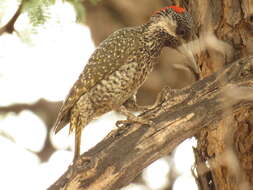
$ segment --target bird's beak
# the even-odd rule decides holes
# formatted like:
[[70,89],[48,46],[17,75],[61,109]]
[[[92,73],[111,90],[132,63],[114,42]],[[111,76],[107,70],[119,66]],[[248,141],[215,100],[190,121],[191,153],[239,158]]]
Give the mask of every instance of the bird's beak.
[[189,44],[191,44],[184,41],[182,41],[182,45],[177,48],[177,51],[181,54],[186,58],[187,66],[189,66],[189,67],[194,73],[194,74],[198,76],[200,72],[200,70],[197,64],[192,51],[191,49],[192,49]]

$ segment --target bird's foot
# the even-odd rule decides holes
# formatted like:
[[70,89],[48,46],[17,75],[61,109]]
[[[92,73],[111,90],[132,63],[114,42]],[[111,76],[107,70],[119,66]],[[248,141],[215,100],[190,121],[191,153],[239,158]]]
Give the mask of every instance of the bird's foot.
[[128,111],[125,107],[125,106],[121,105],[119,109],[116,110],[127,117],[127,120],[120,120],[116,122],[116,126],[119,127],[121,127],[127,124],[135,122],[133,123],[139,123],[149,125],[153,125],[154,123],[152,121],[144,119],[145,118],[135,116],[134,114]]
[[137,104],[135,95],[133,96],[126,101],[123,105],[128,111],[138,112],[142,112],[147,110],[152,106],[142,106]]

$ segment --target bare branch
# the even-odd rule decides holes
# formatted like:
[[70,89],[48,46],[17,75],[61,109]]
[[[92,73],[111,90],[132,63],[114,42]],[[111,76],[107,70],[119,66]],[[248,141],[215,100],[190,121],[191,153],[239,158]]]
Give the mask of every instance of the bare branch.
[[[224,107],[226,100],[222,95],[229,85],[253,88],[252,82],[253,78],[253,55],[235,62],[227,66],[220,72],[212,75],[197,82],[191,86],[180,90],[173,90],[166,88],[161,92],[159,100],[155,107],[141,114],[142,117],[153,120],[155,124],[150,127],[145,125],[133,124],[114,130],[109,134],[103,140],[90,150],[82,154],[80,158],[74,165],[70,165],[68,169],[48,190],[68,190],[72,189],[81,190],[92,190],[96,189],[111,190],[120,188],[128,184],[146,167],[154,161],[168,154],[180,143],[187,138],[191,137],[202,129],[211,125],[219,121],[229,114],[223,113]],[[253,105],[252,100],[247,98],[239,100],[237,99],[232,106],[232,112],[236,112],[240,109],[249,107]],[[221,81],[227,81],[223,84]]]
[[23,6],[26,0],[22,0],[17,10],[13,16],[9,21],[7,24],[0,28],[0,35],[1,35],[6,32],[6,33],[10,33],[10,34],[14,32],[15,30],[14,26],[16,22],[20,15],[21,15]]
[[[29,110],[33,112],[43,119],[43,120],[48,127],[50,126],[51,127],[55,121],[59,110],[62,103],[61,101],[55,102],[50,101],[43,99],[41,99],[37,101],[37,102],[29,104],[23,103],[0,107],[0,114],[5,114],[11,112],[18,114],[19,113],[25,110]],[[45,117],[43,116],[48,115],[48,117]]]
[[[44,147],[39,153],[37,153],[42,162],[44,162],[48,160],[53,152],[55,151],[55,149],[52,145],[50,139],[50,132],[54,122],[55,122],[58,113],[61,105],[62,105],[62,101],[56,102],[54,102],[48,101],[44,99],[41,99],[36,102],[31,104],[24,104],[26,103],[20,104],[15,104],[8,106],[4,107],[0,107],[0,115],[6,114],[12,112],[17,114],[25,110],[28,110],[39,116],[44,122],[47,127],[47,135]],[[1,132],[0,130],[0,134],[1,136]]]

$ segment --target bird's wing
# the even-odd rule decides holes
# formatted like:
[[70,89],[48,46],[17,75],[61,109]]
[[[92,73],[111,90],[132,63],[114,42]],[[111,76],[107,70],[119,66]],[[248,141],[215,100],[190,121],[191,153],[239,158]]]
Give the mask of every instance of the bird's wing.
[[[79,98],[102,80],[112,73],[119,69],[119,67],[123,65],[128,61],[128,57],[125,55],[129,55],[132,50],[133,52],[135,48],[138,47],[138,40],[135,40],[137,35],[132,35],[133,39],[128,41],[124,41],[125,37],[124,32],[119,30],[115,32],[104,41],[99,46],[93,54],[89,60],[88,64],[85,66],[84,70],[77,80],[74,85],[71,89],[66,99],[61,108],[54,126],[55,133],[56,133],[65,126],[69,122],[70,118],[70,111],[74,105],[79,99]],[[133,43],[135,44],[128,44]]]

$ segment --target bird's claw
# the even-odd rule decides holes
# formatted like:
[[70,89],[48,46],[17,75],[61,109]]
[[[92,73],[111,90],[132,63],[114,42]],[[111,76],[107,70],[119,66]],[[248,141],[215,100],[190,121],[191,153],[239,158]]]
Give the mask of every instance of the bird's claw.
[[125,125],[130,123],[132,121],[126,120],[120,120],[116,122],[116,127],[119,128],[123,127]]

